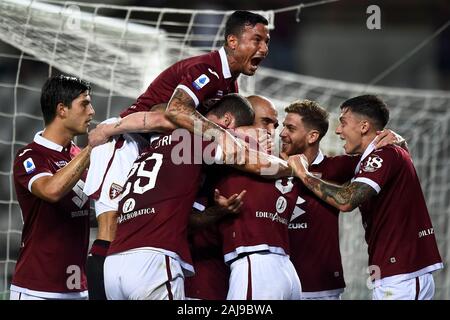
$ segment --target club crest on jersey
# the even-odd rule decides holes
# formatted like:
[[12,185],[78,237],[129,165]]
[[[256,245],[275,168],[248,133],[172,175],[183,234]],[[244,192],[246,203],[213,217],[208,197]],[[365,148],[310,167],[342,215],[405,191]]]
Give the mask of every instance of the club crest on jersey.
[[31,158],[27,158],[23,163],[25,169],[27,174],[32,173],[34,170],[35,172],[36,167],[34,163],[32,158],[30,157]]
[[210,82],[210,80],[208,76],[204,74],[200,75],[192,84],[195,88],[195,89],[199,90],[204,87],[204,86]]
[[364,165],[362,169],[365,172],[374,172],[381,168],[382,166],[383,159],[377,156],[369,156]]
[[122,186],[119,185],[115,183],[112,183],[109,192],[109,196],[111,200],[112,200],[118,197],[121,193],[123,189]]

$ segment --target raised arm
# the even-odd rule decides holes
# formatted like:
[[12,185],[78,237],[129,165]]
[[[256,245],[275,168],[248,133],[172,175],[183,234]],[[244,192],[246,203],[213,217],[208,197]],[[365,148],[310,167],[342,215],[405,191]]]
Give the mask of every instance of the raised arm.
[[68,193],[76,184],[89,164],[92,147],[88,145],[65,166],[59,170],[52,176],[43,176],[34,181],[31,186],[31,192],[36,196],[42,199],[53,203],[58,201]]
[[165,113],[170,120],[177,125],[188,130],[192,133],[202,135],[207,140],[216,140],[221,146],[225,156],[225,163],[236,163],[237,156],[242,153],[245,148],[245,146],[241,143],[226,130],[214,123],[210,121],[199,113],[195,108],[195,102],[187,92],[179,88],[177,88],[169,102]]
[[245,160],[243,164],[237,164],[232,166],[239,170],[255,174],[268,179],[271,179],[289,176],[293,176],[293,171],[288,162],[277,157],[269,154],[251,149],[247,149],[245,153]]
[[132,132],[148,132],[152,131],[157,132],[164,132],[176,129],[176,127],[166,116],[163,110],[156,110],[158,111],[140,112],[132,113],[122,119],[118,119],[116,123],[103,124],[105,123],[100,124],[94,129],[89,132],[89,144],[96,146],[107,142],[111,136]]
[[289,158],[289,165],[293,168],[296,175],[302,180],[303,184],[315,194],[319,198],[343,212],[351,211],[376,194],[376,192],[372,187],[367,184],[359,182],[353,182],[346,185],[338,185],[327,182],[311,174],[308,170],[308,161],[304,155],[296,155]]

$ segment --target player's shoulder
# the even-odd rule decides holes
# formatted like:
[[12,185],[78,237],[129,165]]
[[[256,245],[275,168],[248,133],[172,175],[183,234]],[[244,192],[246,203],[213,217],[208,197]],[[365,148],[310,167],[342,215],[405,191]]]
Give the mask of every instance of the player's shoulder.
[[15,161],[19,161],[22,159],[24,159],[33,155],[40,154],[42,151],[39,146],[39,145],[34,142],[32,142],[21,148],[17,151],[15,159],[17,160]]
[[344,154],[342,155],[338,155],[330,156],[324,155],[323,164],[325,166],[330,166],[330,165],[334,167],[342,165],[343,166],[356,166],[360,159],[360,155],[348,155]]
[[216,52],[212,52],[201,55],[199,55],[191,57],[181,60],[175,64],[179,66],[184,68],[188,67],[199,66],[214,67],[216,63],[216,59],[215,58]]
[[409,153],[407,151],[400,147],[396,145],[387,145],[376,149],[371,152],[371,155],[380,157],[384,158],[399,159],[407,157],[409,157]]

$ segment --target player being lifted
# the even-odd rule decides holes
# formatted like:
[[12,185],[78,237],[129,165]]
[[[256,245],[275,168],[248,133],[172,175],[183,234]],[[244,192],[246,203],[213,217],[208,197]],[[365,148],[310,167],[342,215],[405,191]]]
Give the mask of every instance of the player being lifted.
[[[228,159],[233,157],[244,148],[233,136],[201,115],[213,102],[224,95],[238,91],[236,79],[241,73],[252,76],[268,53],[269,36],[268,21],[260,15],[245,11],[236,11],[228,18],[225,29],[225,45],[217,51],[179,61],[161,73],[149,86],[133,105],[120,114],[123,119],[109,121],[110,125],[100,125],[89,141],[96,145],[105,142],[110,136],[128,131],[154,130],[162,121],[170,120],[175,125],[186,128],[193,133],[195,121],[200,121],[202,133],[209,132],[208,138],[216,137]],[[95,205],[99,228],[97,239],[94,243],[88,261],[88,280],[93,284],[90,288],[99,288],[100,293],[90,292],[91,298],[106,298],[102,289],[102,275],[104,256],[110,242],[114,237],[115,227],[115,213],[117,209],[117,202],[113,199],[121,192],[128,171],[123,168],[130,168],[139,153],[136,141],[129,136],[121,136],[111,142],[115,147],[104,146],[94,149],[91,158],[91,169],[86,182],[85,193],[96,199]],[[155,119],[156,115],[149,113],[151,106],[167,102],[166,119]],[[92,272],[93,277],[89,277]]]

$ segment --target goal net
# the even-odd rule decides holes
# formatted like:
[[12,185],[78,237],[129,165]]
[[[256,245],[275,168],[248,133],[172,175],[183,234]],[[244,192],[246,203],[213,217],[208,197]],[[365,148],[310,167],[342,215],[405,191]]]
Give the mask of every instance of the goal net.
[[[0,231],[0,295],[6,298],[19,250],[22,225],[21,213],[15,195],[12,176],[12,162],[18,149],[32,140],[35,133],[43,127],[39,103],[40,88],[48,76],[63,73],[79,76],[93,83],[93,102],[96,112],[95,118],[100,121],[118,113],[133,102],[158,73],[177,60],[217,48],[222,44],[224,24],[231,11],[132,7],[72,2],[17,0],[0,0],[0,96],[2,103],[0,109]],[[450,179],[448,162],[450,149],[448,144],[449,128],[450,93],[376,87],[366,88],[362,85],[319,79],[260,67],[255,76],[240,78],[240,87],[243,94],[261,94],[273,100],[279,110],[280,120],[284,115],[283,108],[294,100],[306,98],[318,101],[331,112],[330,131],[323,141],[323,151],[329,154],[342,154],[342,143],[332,132],[336,126],[338,106],[345,99],[366,92],[380,94],[391,107],[391,120],[389,126],[406,138],[413,156],[434,225],[441,253],[445,261],[449,260],[450,214],[449,191]],[[370,292],[366,286],[367,255],[359,213],[355,212],[340,216],[341,249],[347,288],[344,299],[370,299]],[[436,299],[450,299],[450,278],[446,269],[436,274]],[[269,18],[271,27],[276,27],[275,11],[257,12]]]

